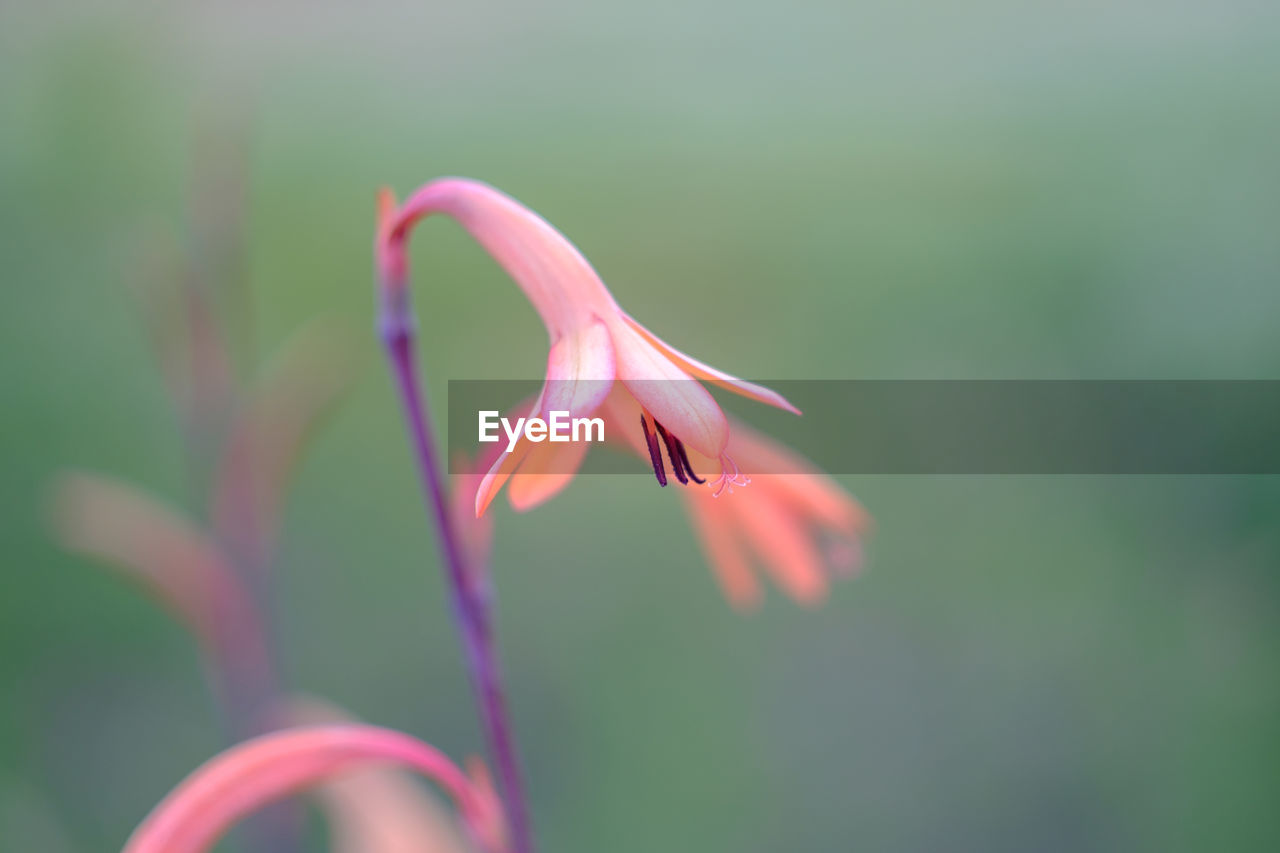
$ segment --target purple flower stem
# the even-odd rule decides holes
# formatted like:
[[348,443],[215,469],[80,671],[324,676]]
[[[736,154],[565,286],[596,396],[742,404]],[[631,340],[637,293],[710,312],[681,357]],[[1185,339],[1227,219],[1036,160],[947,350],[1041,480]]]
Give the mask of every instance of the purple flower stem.
[[385,317],[381,334],[397,385],[418,469],[446,567],[446,577],[451,590],[453,607],[466,663],[490,753],[496,765],[505,800],[514,853],[533,853],[534,845],[512,727],[506,707],[502,678],[492,637],[488,599],[477,583],[479,573],[469,570],[460,537],[451,519],[442,471],[417,374],[413,322],[406,310],[402,316]]

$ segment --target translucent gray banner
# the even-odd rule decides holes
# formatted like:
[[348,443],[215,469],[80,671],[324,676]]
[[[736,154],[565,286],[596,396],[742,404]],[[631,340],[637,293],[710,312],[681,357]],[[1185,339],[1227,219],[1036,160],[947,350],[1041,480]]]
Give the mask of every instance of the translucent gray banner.
[[[707,385],[730,418],[730,434],[748,435],[737,423],[750,427],[753,445],[785,447],[828,473],[928,475],[1195,475],[1280,474],[1280,381],[1048,381],[1044,380],[952,381],[783,380],[764,383],[804,412],[800,417]],[[543,384],[541,380],[455,380],[448,383],[448,434],[450,449],[471,455],[508,446],[502,425],[495,426],[498,442],[478,443],[480,412],[509,413],[518,403],[533,401]],[[644,440],[637,407],[629,398],[660,399],[680,396],[678,384],[654,382],[612,385],[624,404],[605,408],[630,415],[611,419],[603,414],[606,449],[591,449],[581,470],[585,473],[653,475],[649,459],[635,451],[635,439]],[[806,468],[787,454],[749,453],[753,464],[744,466],[747,475],[795,473]],[[548,387],[547,400],[606,391],[607,382],[594,389],[581,383],[574,387]],[[557,473],[555,459],[544,472]],[[674,438],[685,438],[671,424]],[[650,416],[664,417],[659,406]]]

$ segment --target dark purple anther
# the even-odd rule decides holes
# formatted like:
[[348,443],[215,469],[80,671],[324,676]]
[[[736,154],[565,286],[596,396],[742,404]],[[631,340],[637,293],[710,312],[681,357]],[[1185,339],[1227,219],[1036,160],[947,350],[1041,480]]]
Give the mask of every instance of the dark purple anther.
[[[705,480],[697,476],[690,463],[688,457],[685,447],[679,439],[675,439],[680,459],[680,464],[682,464],[690,479],[699,484],[705,484]],[[673,466],[677,464],[673,458]]]
[[645,416],[641,414],[641,423],[648,448],[651,462],[655,475],[660,485],[664,487],[668,484],[667,478],[658,441],[658,437],[650,430]]
[[667,449],[667,454],[671,464],[673,472],[679,482],[683,485],[688,485],[688,479],[679,455],[678,439],[669,433],[662,424],[655,419],[655,426]]

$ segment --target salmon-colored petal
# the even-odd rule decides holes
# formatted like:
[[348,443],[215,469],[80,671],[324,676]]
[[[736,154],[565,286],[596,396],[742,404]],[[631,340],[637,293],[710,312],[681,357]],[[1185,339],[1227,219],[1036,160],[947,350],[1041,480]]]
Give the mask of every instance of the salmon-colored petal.
[[[540,416],[549,421],[552,412],[564,412],[567,419],[590,416],[599,408],[611,391],[615,369],[614,349],[607,328],[603,322],[596,320],[585,328],[556,342],[549,355],[547,376],[538,410]],[[589,447],[586,441],[551,442],[549,436],[542,443],[532,443],[508,487],[508,499],[517,511],[527,511],[543,503],[568,486],[580,467]]]
[[625,312],[621,312],[623,319],[640,335],[678,365],[694,377],[711,382],[753,400],[800,415],[800,410],[788,401],[780,394],[766,387],[735,377],[702,362],[668,344]]
[[494,499],[510,477],[523,461],[532,446],[522,435],[517,441],[515,447],[510,451],[504,450],[482,479],[475,495],[475,513],[477,518],[483,516]]
[[762,597],[759,584],[749,564],[747,555],[734,528],[732,516],[726,502],[712,497],[704,491],[696,493],[686,491],[686,504],[706,557],[730,604],[740,610],[754,609],[759,606]]
[[521,512],[528,511],[545,502],[568,486],[576,475],[589,448],[585,441],[554,443],[549,441],[535,443],[526,455],[519,469],[510,479],[508,486],[508,499],[515,510]]
[[597,319],[581,330],[565,336],[553,344],[549,354],[543,403],[539,415],[546,418],[551,411],[567,411],[570,417],[585,417],[594,412],[610,392],[616,371],[614,348],[606,325]]
[[850,536],[866,533],[871,527],[871,518],[862,505],[835,482],[824,475],[784,475],[776,478],[778,489],[797,511],[812,518],[816,521]]
[[642,410],[639,403],[626,387],[620,383],[616,383],[596,414],[605,420],[605,436],[606,444],[619,445],[643,459],[648,460],[648,449],[640,424]]
[[825,598],[827,587],[822,558],[814,540],[801,522],[773,494],[769,474],[755,479],[750,487],[718,499],[726,501],[738,517],[743,533],[760,556],[766,568],[780,588],[794,599],[805,604],[816,604]]
[[595,270],[575,246],[546,220],[511,197],[482,182],[457,177],[435,179],[408,196],[390,227],[379,241],[387,247],[379,251],[393,257],[403,252],[402,244],[409,228],[422,217],[440,213],[454,218],[498,262],[524,292],[542,318],[554,340],[588,324],[591,318],[617,309]]
[[710,457],[717,457],[723,453],[729,434],[727,418],[710,393],[623,321],[610,326],[617,356],[618,377],[641,405],[671,432],[690,447]]
[[205,853],[230,827],[246,816],[272,802],[356,769],[390,763],[414,770],[438,783],[455,801],[468,825],[484,825],[495,805],[486,802],[467,776],[439,751],[417,739],[395,731],[362,724],[330,724],[279,731],[244,742],[220,754],[192,773],[151,812],[126,843],[123,853]]
[[820,523],[850,535],[864,532],[870,528],[870,517],[859,503],[838,484],[801,455],[735,419],[730,422],[731,437],[727,451],[749,476],[768,474],[775,488],[801,515],[810,516]]
[[[485,474],[476,490],[475,499],[475,514],[477,518],[483,516],[489,506],[508,479],[521,464],[533,445],[525,438],[522,430],[515,445],[510,451],[504,449]],[[545,384],[529,410],[535,412],[542,411],[546,388]]]

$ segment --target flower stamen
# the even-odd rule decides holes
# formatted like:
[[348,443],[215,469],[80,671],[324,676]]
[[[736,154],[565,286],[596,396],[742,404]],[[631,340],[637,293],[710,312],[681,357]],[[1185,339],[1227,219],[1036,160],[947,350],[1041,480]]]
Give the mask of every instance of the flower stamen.
[[676,438],[676,444],[680,459],[690,479],[699,484],[705,484],[705,480],[696,474],[690,462],[683,442]]
[[710,486],[713,490],[713,497],[718,498],[724,493],[732,493],[735,487],[744,487],[750,483],[750,478],[743,474],[733,459],[726,454],[722,454],[719,458],[721,466],[721,473]]
[[655,419],[654,425],[666,446],[668,458],[671,464],[672,470],[679,482],[683,485],[688,485],[688,478],[679,454],[678,440],[659,422]]
[[645,415],[641,414],[640,420],[650,456],[650,460],[657,480],[662,488],[667,485],[667,478],[657,436],[650,430]]
[[705,484],[706,480],[698,476],[691,465],[684,443],[655,418],[653,418],[654,431],[651,431],[645,413],[641,413],[641,424],[655,476],[661,486],[667,486],[668,479],[659,440],[665,445],[672,472],[680,484],[688,485],[691,480],[699,484]]

